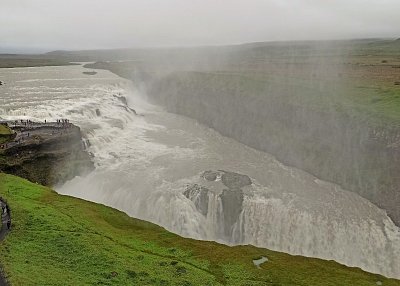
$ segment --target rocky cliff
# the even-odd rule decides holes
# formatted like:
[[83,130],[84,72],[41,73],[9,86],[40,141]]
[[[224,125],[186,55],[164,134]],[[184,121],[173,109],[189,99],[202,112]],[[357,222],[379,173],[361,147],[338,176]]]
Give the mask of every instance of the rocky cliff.
[[322,179],[336,183],[349,190],[356,192],[385,210],[397,225],[400,225],[400,179],[398,172],[400,165],[400,130],[396,125],[383,124],[379,125],[369,121],[367,117],[359,116],[352,110],[342,106],[338,107],[332,103],[316,106],[315,102],[308,102],[298,97],[292,97],[296,92],[305,93],[301,88],[295,89],[285,85],[267,84],[263,85],[232,76],[229,80],[235,84],[227,84],[227,76],[212,75],[204,73],[185,73],[172,75],[154,81],[148,85],[147,92],[151,100],[166,107],[169,111],[187,116],[215,129],[224,135],[235,139],[251,147],[270,153],[286,164],[300,168]]
[[93,164],[89,153],[85,151],[85,147],[82,141],[82,136],[79,127],[70,124],[67,128],[56,126],[38,126],[30,128],[16,128],[17,135],[14,141],[7,142],[7,148],[0,150],[0,171],[6,173],[13,174],[43,185],[52,186],[89,171],[93,169]]
[[323,180],[333,182],[368,199],[386,211],[396,224],[400,226],[400,178],[397,173],[400,168],[400,90],[397,84],[400,78],[398,42],[388,41],[367,42],[359,41],[336,47],[330,43],[327,48],[297,44],[255,44],[233,47],[217,56],[202,52],[193,57],[180,56],[178,61],[166,57],[134,62],[100,62],[86,67],[107,69],[134,82],[152,102],[163,106],[169,111],[190,117],[228,136],[256,149],[270,153],[286,164],[306,171]]

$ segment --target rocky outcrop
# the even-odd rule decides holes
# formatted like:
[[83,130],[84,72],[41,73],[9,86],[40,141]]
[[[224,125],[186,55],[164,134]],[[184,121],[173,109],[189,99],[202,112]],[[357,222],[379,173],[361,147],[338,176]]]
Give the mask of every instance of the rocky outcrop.
[[[196,208],[203,216],[207,217],[209,214],[209,202],[217,200],[217,223],[220,228],[220,235],[228,241],[237,236],[234,235],[235,230],[235,226],[239,220],[239,217],[243,209],[243,199],[244,201],[243,187],[251,185],[252,181],[247,175],[243,175],[238,173],[221,170],[215,171],[208,170],[201,174],[200,178],[203,179],[203,184],[195,184],[189,185],[183,193],[187,198],[193,202]],[[211,181],[214,184],[210,185]]]
[[198,211],[205,216],[207,216],[208,210],[209,197],[208,196],[209,189],[205,188],[205,187],[194,184],[195,185],[188,186],[184,193],[184,195],[194,203]]
[[242,204],[243,206],[243,191],[238,188],[233,189],[224,189],[220,197],[222,205],[223,213],[222,211],[223,216],[224,226],[224,235],[227,237],[232,237],[233,228],[234,224],[238,221],[240,215],[243,209]]
[[85,149],[79,127],[71,125],[67,128],[49,126],[43,126],[31,129],[19,130],[18,135],[15,139],[16,141],[8,142],[8,148],[0,151],[0,171],[6,173],[13,174],[43,185],[52,186],[66,181],[78,175],[91,171],[94,167],[89,153]]
[[250,178],[246,175],[244,175],[232,172],[222,171],[223,173],[221,176],[221,180],[224,185],[230,189],[239,189],[245,186],[251,185],[252,183]]
[[81,73],[84,73],[82,74],[89,75],[95,75],[98,73],[94,71],[86,71]]

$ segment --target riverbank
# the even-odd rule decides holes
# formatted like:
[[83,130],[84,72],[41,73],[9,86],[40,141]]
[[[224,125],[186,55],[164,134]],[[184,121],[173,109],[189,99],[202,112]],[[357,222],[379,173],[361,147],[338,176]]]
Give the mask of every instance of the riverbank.
[[[153,224],[129,217],[122,212],[97,204],[66,196],[59,195],[50,189],[10,175],[0,174],[0,195],[6,199],[12,209],[15,225],[6,240],[0,243],[0,262],[11,285],[57,285],[61,283],[65,285],[97,284],[120,285],[136,284],[163,285],[326,285],[376,285],[378,281],[386,285],[400,285],[400,281],[365,272],[357,268],[350,268],[334,262],[285,254],[251,246],[239,246],[231,247],[213,242],[201,241],[183,238]],[[253,264],[253,260],[264,256],[269,260],[257,267]]]

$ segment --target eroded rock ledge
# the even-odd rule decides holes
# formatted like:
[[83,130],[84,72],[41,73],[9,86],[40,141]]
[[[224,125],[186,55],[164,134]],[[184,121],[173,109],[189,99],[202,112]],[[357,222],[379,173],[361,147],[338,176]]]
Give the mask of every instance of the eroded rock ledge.
[[201,176],[206,182],[216,182],[216,189],[222,190],[218,192],[212,191],[205,186],[197,184],[188,185],[183,194],[194,203],[196,208],[202,215],[207,216],[209,211],[208,207],[209,205],[210,195],[215,195],[217,200],[221,202],[221,210],[217,213],[219,224],[223,226],[222,233],[224,237],[229,238],[233,237],[234,227],[235,224],[238,220],[243,208],[243,203],[244,197],[243,192],[243,188],[252,184],[251,180],[247,175],[221,170],[216,171],[205,171]]
[[72,124],[58,122],[50,123],[19,122],[7,122],[8,125],[15,134],[12,139],[0,146],[0,171],[19,176],[46,186],[53,186],[64,182],[78,175],[91,171],[94,167],[91,156],[86,150],[86,144],[84,144],[80,128]]

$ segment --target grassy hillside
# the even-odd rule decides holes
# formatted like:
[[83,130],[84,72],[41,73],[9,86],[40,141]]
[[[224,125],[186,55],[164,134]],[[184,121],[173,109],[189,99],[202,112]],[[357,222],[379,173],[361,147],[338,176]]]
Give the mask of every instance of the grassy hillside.
[[7,135],[12,134],[12,131],[7,126],[0,124],[0,135]]
[[[349,268],[334,262],[284,254],[250,246],[229,247],[212,242],[197,241],[180,237],[150,223],[128,217],[127,215],[111,208],[70,197],[59,195],[50,189],[10,175],[0,174],[0,195],[7,200],[12,210],[13,226],[12,232],[0,244],[0,263],[12,285],[208,285],[376,285],[377,280],[386,285],[400,285],[400,281],[365,272],[356,268]],[[269,261],[262,264],[260,270],[254,266],[252,260],[261,256],[267,256]]]
[[0,124],[0,144],[2,144],[6,142],[10,139],[12,135],[12,131],[7,126]]

